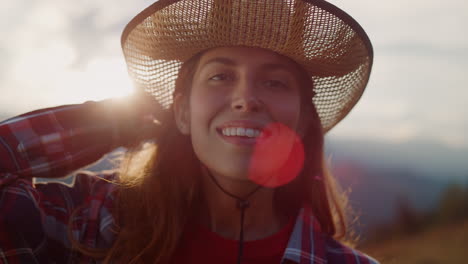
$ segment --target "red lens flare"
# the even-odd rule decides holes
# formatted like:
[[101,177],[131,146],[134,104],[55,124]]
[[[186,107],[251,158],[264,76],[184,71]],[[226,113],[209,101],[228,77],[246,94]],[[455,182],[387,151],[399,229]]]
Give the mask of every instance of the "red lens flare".
[[249,168],[248,178],[257,184],[267,187],[275,188],[286,184],[293,180],[300,172],[303,166],[304,160],[304,148],[300,137],[290,128],[280,123],[272,123],[263,129],[270,135],[266,137],[260,137],[255,145]]

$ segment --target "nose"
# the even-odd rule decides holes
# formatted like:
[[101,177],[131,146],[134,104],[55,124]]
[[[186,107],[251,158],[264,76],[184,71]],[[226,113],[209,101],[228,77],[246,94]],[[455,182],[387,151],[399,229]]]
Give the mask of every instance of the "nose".
[[240,83],[235,88],[233,92],[231,106],[232,109],[237,112],[256,112],[260,111],[262,107],[262,103],[258,96],[255,92],[255,85],[247,81]]

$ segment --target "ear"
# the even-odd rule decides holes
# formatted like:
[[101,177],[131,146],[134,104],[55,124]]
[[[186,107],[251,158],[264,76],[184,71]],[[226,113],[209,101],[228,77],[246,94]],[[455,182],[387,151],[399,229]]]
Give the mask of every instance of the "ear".
[[175,122],[180,132],[185,135],[189,135],[190,133],[190,122],[189,107],[187,98],[186,98],[180,94],[177,94],[174,99],[173,106]]

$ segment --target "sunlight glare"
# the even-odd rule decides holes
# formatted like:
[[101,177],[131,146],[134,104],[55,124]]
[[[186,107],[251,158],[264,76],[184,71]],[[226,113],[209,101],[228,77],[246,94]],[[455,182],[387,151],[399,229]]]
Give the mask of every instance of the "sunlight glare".
[[75,89],[71,89],[72,91],[73,100],[80,98],[81,101],[92,100],[102,100],[108,98],[125,96],[131,94],[133,90],[131,82],[126,70],[124,61],[119,58],[99,58],[91,61],[87,66],[83,72],[77,74],[74,78],[79,78],[75,84]]

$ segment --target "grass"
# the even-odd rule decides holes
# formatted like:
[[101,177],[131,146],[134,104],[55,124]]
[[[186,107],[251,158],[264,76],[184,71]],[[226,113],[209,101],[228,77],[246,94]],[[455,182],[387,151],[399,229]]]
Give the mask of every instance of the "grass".
[[393,239],[371,244],[361,246],[359,249],[378,260],[383,264],[460,264],[464,264],[468,263],[468,221],[463,222],[446,226],[436,227],[414,235],[401,236]]

